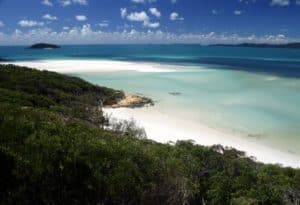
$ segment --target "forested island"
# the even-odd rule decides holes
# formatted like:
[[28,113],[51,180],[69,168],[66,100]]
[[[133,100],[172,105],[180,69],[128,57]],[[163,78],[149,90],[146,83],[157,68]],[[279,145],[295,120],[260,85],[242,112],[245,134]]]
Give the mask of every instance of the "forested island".
[[42,43],[37,43],[39,44],[34,44],[29,47],[29,49],[57,49],[62,47],[59,46],[54,44]]
[[250,43],[232,44],[215,44],[210,46],[217,46],[234,47],[245,47],[262,48],[281,48],[296,49],[300,49],[300,43],[296,42],[296,43],[277,44],[273,44],[259,43]]
[[158,143],[147,139],[142,129],[138,128],[133,122],[123,122],[112,124],[102,111],[102,106],[112,106],[119,103],[126,96],[123,92],[104,87],[93,85],[78,78],[45,71],[40,71],[28,68],[11,65],[0,65],[0,204],[144,204],[223,204],[227,205],[300,204],[300,170],[273,165],[259,163],[248,157],[243,152],[218,145],[207,147],[195,144],[191,141],[182,141],[166,144]]

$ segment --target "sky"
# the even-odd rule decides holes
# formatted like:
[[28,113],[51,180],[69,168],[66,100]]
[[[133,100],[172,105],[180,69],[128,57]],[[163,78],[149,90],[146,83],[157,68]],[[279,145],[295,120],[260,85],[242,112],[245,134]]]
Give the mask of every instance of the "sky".
[[114,43],[198,43],[202,44],[250,42],[259,43],[282,43],[300,41],[300,0],[0,0],[0,45],[25,45],[38,42],[45,42],[65,44],[91,44]]

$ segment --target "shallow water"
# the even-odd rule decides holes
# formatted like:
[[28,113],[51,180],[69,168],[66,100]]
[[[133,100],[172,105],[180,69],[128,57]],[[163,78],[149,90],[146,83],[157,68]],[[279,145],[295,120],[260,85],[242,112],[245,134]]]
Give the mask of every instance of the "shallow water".
[[135,93],[141,93],[154,99],[156,103],[165,114],[179,118],[196,121],[214,128],[238,135],[259,140],[262,143],[272,147],[300,155],[300,111],[299,107],[300,103],[300,81],[264,75],[253,74],[239,71],[217,70],[208,70],[194,69],[194,67],[184,72],[180,69],[178,72],[166,73],[146,73],[128,72],[106,73],[81,73],[76,75],[85,79],[91,82]]

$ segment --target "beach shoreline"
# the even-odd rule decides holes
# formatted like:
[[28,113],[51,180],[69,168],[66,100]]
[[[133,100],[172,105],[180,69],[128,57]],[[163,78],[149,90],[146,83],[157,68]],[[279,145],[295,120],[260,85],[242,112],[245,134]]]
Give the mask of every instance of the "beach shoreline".
[[197,123],[184,119],[180,119],[173,116],[169,116],[155,107],[145,107],[136,109],[128,108],[104,108],[103,111],[112,121],[133,120],[140,128],[144,129],[148,139],[163,143],[175,142],[179,140],[191,140],[198,144],[205,146],[211,146],[219,144],[225,147],[234,148],[246,153],[246,156],[253,158],[256,161],[269,164],[279,164],[286,167],[300,168],[300,156],[264,145],[255,140],[247,139],[245,137],[234,135],[215,129],[204,124]]
[[[184,140],[193,140],[198,144],[209,146],[217,144],[224,146],[232,147],[246,152],[247,156],[253,156],[258,161],[265,163],[280,164],[284,166],[290,166],[296,168],[300,168],[300,156],[281,149],[274,148],[260,143],[258,139],[247,138],[243,136],[235,135],[208,126],[208,125],[199,123],[187,118],[182,119],[175,115],[171,115],[161,110],[158,101],[158,105],[147,107],[143,107],[135,109],[129,108],[105,108],[103,109],[106,114],[120,120],[127,120],[134,119],[140,127],[144,128],[149,139],[164,143],[171,141]],[[157,63],[138,63],[121,61],[105,60],[39,60],[37,61],[27,61],[5,62],[1,62],[1,64],[13,64],[21,66],[29,67],[41,70],[46,70],[65,74],[88,73],[109,73],[125,71],[157,73],[175,72],[179,71]]]
[[143,62],[135,63],[127,61],[105,60],[40,60],[28,61],[15,61],[1,62],[1,64],[13,64],[19,66],[23,66],[40,70],[45,70],[62,73],[71,73],[86,72],[90,73],[101,72],[115,72],[126,71],[147,72],[155,73],[158,72],[175,72],[175,70],[166,67],[162,68],[162,65],[158,63],[149,63]]

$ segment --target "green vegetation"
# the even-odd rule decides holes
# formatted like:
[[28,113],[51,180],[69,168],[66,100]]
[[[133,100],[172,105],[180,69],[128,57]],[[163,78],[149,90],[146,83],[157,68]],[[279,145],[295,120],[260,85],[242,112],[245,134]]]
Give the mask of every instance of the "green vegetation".
[[106,130],[102,128],[106,121],[102,113],[98,108],[101,103],[110,104],[116,101],[123,96],[122,92],[92,85],[77,78],[65,76],[49,72],[44,72],[13,66],[0,66],[0,204],[126,204],[217,204],[240,205],[271,204],[300,204],[300,170],[272,165],[265,165],[255,162],[244,156],[244,153],[234,149],[226,149],[221,146],[206,147],[194,144],[189,141],[180,141],[174,144],[162,144],[154,142],[145,138],[142,131],[135,127],[134,123],[127,122],[114,125],[112,130]]
[[218,46],[235,47],[242,47],[259,48],[279,48],[296,49],[300,49],[300,43],[298,42],[293,42],[295,43],[278,44],[274,44],[256,43],[250,43],[232,44],[216,44],[211,46]]
[[102,115],[101,109],[98,108],[102,105],[110,105],[116,103],[118,99],[124,97],[124,93],[122,92],[103,87],[95,86],[75,77],[68,77],[51,72],[34,70],[22,67],[18,67],[10,65],[6,67],[2,65],[0,74],[0,102],[4,102],[13,105],[17,105],[24,108],[28,107],[41,108],[47,109],[49,111],[56,111],[61,113],[67,118],[78,118],[82,120],[88,121],[93,124],[97,124],[102,123],[104,119]]
[[35,44],[29,47],[29,49],[56,49],[61,48],[60,46],[53,44],[41,43],[37,43],[39,44]]

